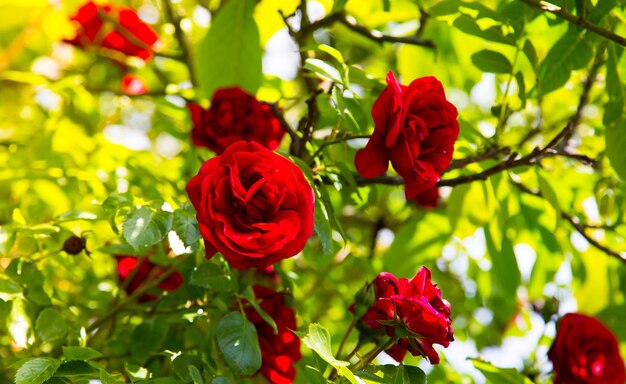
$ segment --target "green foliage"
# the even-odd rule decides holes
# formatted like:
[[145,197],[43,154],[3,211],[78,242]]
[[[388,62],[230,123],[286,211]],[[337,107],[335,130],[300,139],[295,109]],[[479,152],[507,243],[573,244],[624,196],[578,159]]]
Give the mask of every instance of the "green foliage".
[[[471,383],[476,382],[549,384],[552,379],[545,353],[553,339],[549,332],[541,337],[532,352],[507,346],[551,328],[569,307],[598,317],[615,333],[625,351],[626,253],[626,57],[622,43],[612,35],[625,36],[625,1],[551,1],[537,8],[534,1],[404,0],[346,0],[301,2],[297,0],[149,1],[116,2],[139,11],[161,38],[148,61],[95,46],[83,49],[61,42],[72,37],[77,25],[70,21],[81,1],[27,1],[0,3],[0,234],[0,382],[22,384],[140,383],[215,384],[263,382],[260,335],[239,310],[253,308],[276,335],[281,323],[254,294],[254,285],[272,286],[295,312],[303,359],[295,364],[296,383]],[[207,105],[216,89],[238,85],[265,104],[289,130],[275,151],[300,167],[314,192],[314,233],[302,251],[267,270],[236,270],[218,253],[208,260],[195,212],[185,191],[187,182],[215,152],[193,145],[188,101]],[[450,167],[441,175],[438,206],[430,208],[404,199],[403,181],[391,167],[381,178],[365,179],[356,172],[353,159],[374,129],[371,108],[383,90],[387,71],[392,71],[404,86],[420,76],[435,76],[458,111],[460,130]],[[450,303],[456,341],[447,349],[437,347],[442,363],[422,371],[419,357],[409,356],[397,367],[367,354],[379,347],[360,327],[350,327],[355,293],[382,271],[410,279],[422,265],[429,268],[444,299]],[[129,94],[120,87],[123,75],[138,75],[148,86],[145,94]],[[517,362],[524,369],[501,368],[476,358],[494,351]],[[122,272],[115,256],[140,256],[150,268]],[[64,243],[73,237],[85,247],[70,253]],[[468,357],[475,368],[467,373],[456,364]]]
[[256,329],[241,313],[235,312],[231,312],[222,318],[217,325],[217,342],[226,362],[235,373],[241,375],[250,375],[256,372],[261,366],[261,354]]
[[212,22],[211,27],[199,46],[197,67],[199,71],[198,79],[202,88],[204,96],[210,98],[217,88],[237,85],[250,93],[254,94],[261,83],[261,48],[259,44],[259,31],[252,16],[255,4],[253,0],[234,0],[226,3]]
[[42,384],[53,376],[62,363],[58,360],[50,358],[34,358],[24,363],[18,370],[15,377],[15,384]]

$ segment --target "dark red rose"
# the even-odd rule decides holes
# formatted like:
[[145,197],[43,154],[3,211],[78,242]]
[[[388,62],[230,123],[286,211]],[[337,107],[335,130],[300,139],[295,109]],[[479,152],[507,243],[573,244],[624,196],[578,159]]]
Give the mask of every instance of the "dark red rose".
[[262,364],[259,371],[271,384],[288,384],[293,382],[295,375],[294,364],[301,359],[300,340],[292,331],[297,329],[294,310],[285,306],[285,300],[284,295],[266,287],[254,286],[253,290],[261,308],[275,321],[278,333],[274,334],[273,328],[264,320],[252,306],[248,306],[244,309],[246,317],[255,325],[258,335],[262,358]]
[[554,384],[624,384],[626,380],[626,375],[623,358],[620,356],[618,343],[612,332],[597,319],[585,315],[574,313],[568,313],[560,321],[556,337],[548,353],[548,357],[552,361],[555,375]]
[[147,86],[141,77],[131,74],[126,74],[121,81],[121,89],[123,93],[130,95],[140,95],[144,94],[148,90]]
[[142,21],[132,9],[123,6],[103,5],[98,5],[91,1],[84,4],[71,19],[76,23],[77,31],[74,37],[65,41],[78,47],[87,48],[91,46],[98,46],[118,51],[128,56],[135,56],[147,61],[152,55],[152,50],[158,41],[158,36],[154,30]]
[[433,364],[438,364],[440,359],[432,344],[439,344],[446,347],[454,340],[451,324],[449,304],[442,299],[440,290],[431,281],[431,272],[423,266],[413,279],[401,278],[396,278],[393,274],[384,272],[378,275],[372,283],[375,295],[374,303],[358,321],[357,326],[365,336],[378,337],[377,332],[385,332],[390,336],[394,336],[398,330],[409,333],[407,337],[402,338],[386,352],[398,361],[402,361],[407,351],[411,352],[414,356],[421,355],[427,358]]
[[452,158],[454,147],[459,131],[456,107],[446,100],[442,85],[435,77],[424,77],[416,79],[409,86],[399,85],[391,70],[386,77],[388,85],[376,100],[372,109],[375,129],[365,148],[358,151],[355,158],[355,164],[358,171],[363,177],[372,178],[387,172],[389,160],[396,172],[404,178],[406,200],[412,200],[420,193],[433,188],[440,178],[441,173],[448,167]]
[[229,146],[224,153],[205,162],[199,172],[187,183],[187,192],[196,211],[200,230],[205,242],[206,254],[209,259],[215,252],[220,252],[232,266],[238,269],[266,267],[278,261],[295,255],[303,249],[313,230],[314,197],[312,189],[299,168],[289,160],[254,142],[240,141]]
[[192,103],[188,105],[193,123],[192,138],[194,145],[206,147],[220,155],[228,146],[237,141],[254,141],[272,150],[278,147],[285,131],[277,118],[273,114],[269,105],[258,101],[254,96],[250,95],[238,87],[219,89],[214,93],[209,110],[204,109],[197,104]]
[[[129,296],[146,283],[148,278],[156,279],[163,275],[163,268],[149,261],[147,257],[140,258],[129,256],[120,256],[116,255],[118,276],[121,282],[124,286],[125,291]],[[182,275],[177,272],[171,272],[166,278],[159,283],[156,287],[161,290],[166,291],[171,291],[175,290],[182,285],[183,281]],[[158,300],[158,296],[148,293],[141,295],[137,300],[141,302]],[[130,278],[130,281],[125,281]]]
[[423,208],[428,209],[436,208],[439,204],[440,200],[439,189],[434,187],[419,193],[413,200],[415,203]]

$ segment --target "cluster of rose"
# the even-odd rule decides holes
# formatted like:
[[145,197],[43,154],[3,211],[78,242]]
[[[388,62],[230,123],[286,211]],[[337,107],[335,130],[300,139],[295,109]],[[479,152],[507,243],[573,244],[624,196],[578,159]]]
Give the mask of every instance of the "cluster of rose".
[[[257,275],[272,274],[272,265],[301,252],[313,232],[314,214],[314,193],[300,168],[287,158],[275,153],[285,133],[284,128],[269,106],[237,87],[217,89],[207,110],[194,102],[188,104],[193,126],[191,137],[194,145],[208,148],[216,153],[187,184],[187,192],[194,207],[208,258],[219,252],[233,268],[242,270],[252,268],[260,270]],[[446,100],[442,84],[432,76],[416,79],[407,86],[400,84],[389,71],[386,87],[375,102],[372,111],[375,129],[366,146],[356,153],[355,167],[363,177],[370,178],[386,173],[390,162],[397,173],[404,178],[406,198],[425,206],[435,206],[439,197],[436,184],[450,163],[459,130],[456,108]],[[356,294],[355,303],[349,308],[355,317],[361,340],[372,341],[378,345],[370,359],[383,350],[400,363],[407,352],[426,357],[432,365],[440,362],[434,343],[446,347],[454,340],[451,324],[450,304],[442,298],[440,290],[432,283],[430,270],[423,266],[411,280],[383,272]],[[554,364],[555,383],[605,383],[623,384],[626,380],[623,363],[614,334],[596,319],[580,314],[567,314],[561,319],[556,338],[547,355]],[[81,7],[72,19],[77,27],[77,35],[67,42],[82,48],[104,50],[111,56],[122,54],[149,60],[158,42],[158,35],[129,8],[90,2]],[[253,290],[261,308],[275,321],[278,331],[274,333],[272,328],[252,306],[240,303],[247,318],[257,329],[262,357],[260,373],[273,383],[291,383],[295,376],[294,363],[301,358],[300,341],[292,331],[297,329],[295,311],[288,306],[283,293],[270,286],[254,285]],[[157,288],[165,291],[176,290],[184,281],[177,271],[163,278],[163,270],[145,257],[117,256],[119,276],[127,293],[131,294],[149,279],[161,277]],[[121,86],[127,93],[141,93],[146,89],[141,83],[128,87],[138,79],[126,77]],[[144,294],[137,299],[141,302],[158,300],[155,294]]]

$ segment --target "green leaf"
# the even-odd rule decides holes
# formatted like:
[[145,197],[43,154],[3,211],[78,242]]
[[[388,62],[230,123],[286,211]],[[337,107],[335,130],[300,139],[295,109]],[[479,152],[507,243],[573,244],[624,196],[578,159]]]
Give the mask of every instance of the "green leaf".
[[209,383],[212,384],[232,384],[231,380],[228,377],[224,376],[217,376]]
[[173,228],[177,235],[183,242],[185,246],[189,246],[197,242],[200,238],[200,234],[197,220],[194,213],[188,211],[183,209],[174,210],[173,217]]
[[538,80],[540,87],[540,92],[544,95],[557,89],[564,85],[570,77],[570,71],[585,67],[593,57],[593,47],[588,39],[579,35],[575,28],[570,28],[551,48],[545,58],[540,64],[538,74]]
[[64,317],[52,308],[46,308],[40,312],[40,313],[36,320],[35,331],[39,339],[46,342],[52,342],[62,338],[66,335],[68,328],[68,324]]
[[21,293],[22,293],[22,287],[21,285],[5,276],[0,276],[0,293],[4,293],[10,295],[17,295]]
[[255,6],[255,0],[231,0],[224,5],[214,19],[208,32],[199,45],[198,54],[198,80],[206,98],[211,98],[216,88],[238,86],[254,95],[262,82],[262,54],[258,29],[253,17],[253,13]]
[[339,63],[344,65],[345,61],[341,52],[335,48],[325,44],[320,44],[318,47],[319,50],[328,54],[332,56]]
[[609,159],[612,166],[623,182],[626,181],[626,118],[622,116],[621,118],[607,125],[605,134],[606,150],[606,154]]
[[244,295],[250,304],[262,318],[266,322],[272,327],[274,334],[277,334],[278,332],[276,324],[273,318],[266,313],[259,305],[252,289],[248,286],[244,291]]
[[473,18],[467,15],[463,14],[453,22],[453,26],[465,33],[490,41],[496,42],[513,46],[515,47],[516,41],[513,35],[503,35],[501,28],[494,26],[483,30]]
[[61,222],[65,222],[79,220],[97,220],[98,216],[92,213],[83,211],[73,210],[64,213],[58,216],[56,220],[57,223]]
[[454,188],[451,193],[448,202],[447,212],[450,223],[451,232],[454,232],[460,219],[463,215],[463,211],[465,199],[470,189],[470,184],[463,184]]
[[499,384],[532,384],[532,381],[525,377],[514,368],[499,368],[494,366],[488,362],[476,359],[470,359],[475,367],[486,377],[488,383]]
[[194,365],[189,365],[188,368],[190,376],[192,380],[193,384],[204,384],[204,381],[200,372]]
[[78,360],[89,360],[101,357],[102,355],[101,353],[93,349],[88,347],[67,346],[62,347],[64,356],[67,361]]
[[216,329],[217,341],[219,348],[223,354],[226,362],[234,372],[240,375],[252,375],[261,367],[261,355],[256,328],[240,312],[231,312],[222,318],[219,322]]
[[127,215],[123,225],[123,235],[127,242],[137,251],[143,250],[163,240],[167,235],[171,227],[171,213],[162,211],[155,212],[151,209],[147,207],[133,208]]
[[170,324],[166,321],[158,321],[155,319],[148,319],[136,326],[132,333],[129,341],[132,346],[131,353],[132,359],[140,364],[142,364],[149,358],[153,351],[157,350],[167,335]]
[[323,79],[329,80],[338,83],[343,84],[342,76],[339,70],[330,64],[318,59],[310,58],[305,61],[304,68],[308,69]]
[[515,75],[515,77],[518,87],[518,95],[523,107],[526,103],[527,97],[526,93],[526,89],[523,75],[522,71],[518,71]]
[[444,0],[437,3],[433,6],[428,9],[428,12],[431,17],[436,17],[449,15],[456,14],[460,12],[459,8],[462,3],[458,0]]
[[331,340],[329,332],[322,325],[315,323],[309,324],[308,333],[302,337],[302,341],[312,350],[316,352],[320,357],[334,367],[345,366],[350,366],[349,362],[339,360],[334,357],[331,350]]
[[607,44],[608,57],[606,69],[606,91],[609,97],[609,101],[605,106],[605,111],[603,117],[604,124],[608,127],[626,115],[626,85],[623,79],[620,78],[619,67],[620,57],[622,56],[624,49],[613,44]]
[[545,178],[544,178],[539,170],[535,173],[537,174],[539,189],[542,195],[547,202],[551,205],[554,210],[555,217],[554,219],[555,225],[554,229],[558,228],[561,216],[561,209],[556,192],[549,181]]
[[322,244],[322,249],[325,256],[332,256],[333,252],[332,245],[332,226],[331,226],[329,213],[326,206],[322,200],[316,187],[315,189],[316,193],[314,215],[314,228]]
[[185,354],[184,353],[179,355],[175,358],[171,364],[172,370],[182,381],[189,382],[192,380],[190,372],[191,366],[197,369],[197,368],[202,366],[202,362],[201,358],[195,355]]
[[343,10],[348,0],[334,0],[331,14],[332,13],[338,12]]
[[118,381],[111,375],[106,371],[102,368],[99,373],[99,378],[102,384],[119,384],[119,381]]
[[221,268],[216,264],[207,261],[197,266],[192,272],[190,278],[190,284],[220,292],[227,292],[232,290],[232,283],[229,276],[225,275]]
[[55,373],[55,376],[60,377],[76,376],[96,374],[98,371],[93,367],[84,361],[76,360],[62,363],[59,367]]
[[475,53],[470,57],[474,65],[479,69],[484,72],[497,73],[511,73],[513,69],[511,64],[507,58],[503,55],[501,53],[485,49]]
[[609,97],[609,101],[606,105],[603,121],[606,126],[605,137],[606,154],[613,168],[622,181],[626,181],[626,86],[624,82],[625,79],[621,79],[618,68],[621,57],[623,53],[623,48],[617,47],[613,44],[609,44],[607,48],[608,53],[606,83],[606,89]]
[[419,368],[414,366],[402,365],[394,367],[394,374],[391,383],[396,384],[426,384],[426,376],[424,372]]
[[28,361],[21,366],[18,370],[15,377],[15,384],[41,384],[52,377],[61,364],[60,360],[44,357],[42,358],[36,358]]
[[521,276],[512,244],[506,235],[505,229],[500,229],[499,234],[494,234],[496,225],[485,225],[484,230],[487,250],[492,261],[492,277],[495,281],[496,287],[499,288],[499,292],[502,296],[509,297],[515,297],[517,289],[521,281]]
[[538,57],[535,49],[534,46],[530,40],[526,40],[522,49],[533,69],[536,73],[538,66]]
[[308,333],[301,338],[305,345],[318,354],[321,358],[332,366],[337,369],[338,373],[346,378],[352,383],[356,384],[357,381],[353,373],[346,367],[350,365],[349,362],[336,359],[332,353],[331,348],[331,340],[329,332],[324,327],[316,323],[309,324]]

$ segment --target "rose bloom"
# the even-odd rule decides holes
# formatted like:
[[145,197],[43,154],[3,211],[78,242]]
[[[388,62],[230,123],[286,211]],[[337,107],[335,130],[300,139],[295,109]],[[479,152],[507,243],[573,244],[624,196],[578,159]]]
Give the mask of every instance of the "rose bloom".
[[152,50],[159,41],[158,36],[154,30],[140,19],[135,11],[127,7],[114,5],[99,5],[91,1],[81,6],[71,20],[75,22],[77,30],[74,37],[65,41],[78,47],[85,48],[92,46],[98,46],[120,52],[128,56],[135,56],[147,61],[152,55]]
[[238,87],[217,89],[211,101],[211,105],[208,110],[193,102],[188,105],[193,123],[192,138],[194,145],[208,148],[220,155],[232,143],[243,140],[248,141],[254,141],[272,150],[278,147],[285,131],[279,121],[273,114],[269,105],[261,102]]
[[396,172],[404,178],[406,199],[411,200],[421,193],[434,187],[439,180],[441,174],[449,165],[453,155],[454,145],[459,133],[456,107],[446,100],[442,84],[434,77],[424,77],[416,79],[409,86],[399,85],[391,70],[386,77],[388,85],[374,103],[372,110],[375,128],[365,148],[358,151],[355,157],[355,165],[359,173],[365,178],[373,178],[386,172],[390,161]]
[[620,355],[618,343],[611,331],[595,318],[575,313],[568,313],[560,320],[556,337],[548,353],[548,357],[552,361],[555,375],[554,384],[624,384],[626,380],[624,361]]
[[314,200],[313,191],[299,168],[289,160],[254,142],[240,141],[229,146],[224,153],[205,162],[198,174],[187,183],[187,192],[196,211],[200,230],[205,242],[206,254],[209,259],[215,252],[220,252],[232,266],[238,269],[254,268],[264,268],[278,261],[295,255],[303,249],[308,238],[312,235],[314,218]]
[[408,336],[401,339],[385,352],[401,363],[407,351],[416,356],[421,355],[427,358],[431,364],[438,364],[440,359],[432,344],[439,344],[446,347],[454,340],[451,324],[449,303],[442,299],[440,290],[431,281],[431,273],[426,267],[422,267],[413,279],[399,278],[390,273],[384,272],[379,274],[372,283],[374,290],[374,300],[372,305],[358,321],[357,326],[364,335],[378,337],[378,331],[383,331],[393,337],[399,329],[403,328],[409,332]]
[[271,384],[287,384],[292,383],[296,374],[294,364],[301,359],[300,340],[292,331],[297,329],[294,309],[286,307],[284,295],[266,287],[254,286],[253,290],[261,308],[275,321],[278,333],[274,335],[274,330],[256,311],[252,306],[248,306],[244,309],[247,319],[254,324],[258,335],[262,358],[262,364],[259,371]]
[[[147,278],[155,279],[160,278],[163,273],[163,267],[152,263],[147,257],[139,258],[131,256],[124,256],[116,255],[118,276],[121,282],[124,286],[125,291],[128,295],[132,294],[143,285],[148,282]],[[163,291],[172,291],[178,289],[183,282],[182,274],[174,271],[170,274],[155,287]],[[145,293],[138,298],[138,302],[154,301],[158,299],[158,296],[149,293]],[[130,278],[130,281],[125,281]]]

